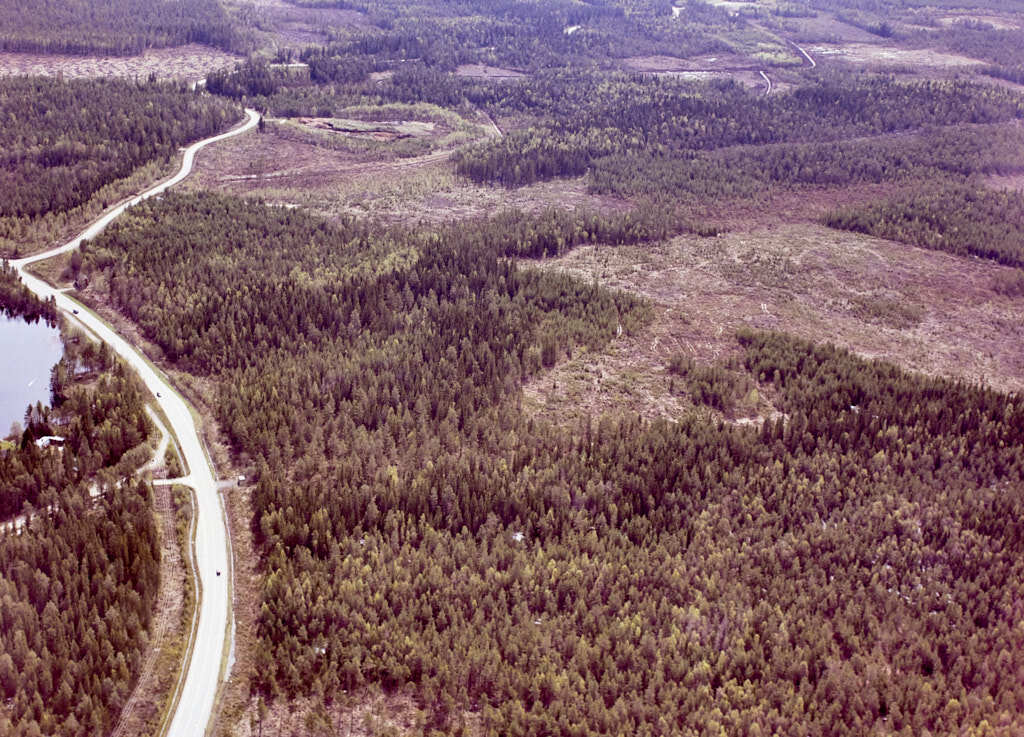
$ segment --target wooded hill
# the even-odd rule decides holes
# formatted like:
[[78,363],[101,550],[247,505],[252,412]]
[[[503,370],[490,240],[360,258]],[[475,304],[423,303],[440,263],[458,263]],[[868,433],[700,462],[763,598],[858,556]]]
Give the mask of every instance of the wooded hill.
[[[293,211],[205,195],[147,203],[88,247],[83,267],[93,283],[181,365],[214,379],[216,414],[236,453],[256,470],[253,523],[263,578],[254,692],[274,699],[310,694],[324,703],[374,689],[412,693],[423,733],[461,733],[471,722],[485,734],[835,734],[1018,731],[1024,707],[1019,601],[1024,593],[1024,405],[1020,399],[962,383],[925,378],[781,335],[741,333],[737,371],[772,396],[783,415],[756,428],[735,426],[694,413],[674,423],[598,417],[571,430],[526,417],[518,407],[521,381],[583,345],[595,348],[643,323],[644,306],[631,298],[504,260],[526,229],[479,225],[428,232],[385,231],[352,222],[333,227]],[[732,380],[713,370],[693,377],[714,386]]]
[[616,156],[676,159],[683,168],[690,152],[745,144],[829,142],[855,137],[912,131],[934,126],[1010,121],[1024,116],[1024,103],[1014,93],[965,82],[904,83],[882,77],[838,78],[767,98],[757,96],[732,83],[701,88],[677,82],[621,78],[611,82],[593,77],[580,79],[559,95],[554,86],[540,87],[541,100],[510,96],[502,104],[514,107],[535,107],[546,114],[548,106],[544,99],[558,94],[563,112],[525,130],[519,130],[458,155],[458,172],[476,180],[518,186],[553,177],[582,175],[601,157]]
[[338,31],[328,46],[303,52],[323,81],[341,81],[333,74],[344,73],[347,59],[371,64],[373,69],[395,69],[399,62],[415,62],[449,72],[461,64],[482,63],[528,71],[569,66],[611,66],[616,59],[647,54],[689,55],[729,51],[730,44],[715,34],[740,29],[746,22],[704,3],[689,3],[682,17],[672,18],[672,4],[666,0],[613,0],[597,2],[476,0],[440,3],[390,0],[338,1],[306,0],[297,4],[316,7],[331,6],[363,10],[378,28],[363,32]]

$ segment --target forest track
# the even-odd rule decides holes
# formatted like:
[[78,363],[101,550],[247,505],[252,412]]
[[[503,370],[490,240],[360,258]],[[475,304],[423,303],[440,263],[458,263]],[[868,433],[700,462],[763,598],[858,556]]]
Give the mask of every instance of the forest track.
[[503,133],[490,114],[481,109],[480,112],[486,123],[489,130],[494,133],[494,138],[499,139],[503,138]]
[[814,59],[800,46],[792,41],[787,42],[800,54],[801,54],[808,63],[810,68],[814,69],[817,65]]
[[190,406],[173,388],[169,379],[146,359],[141,350],[132,345],[96,314],[66,294],[26,271],[29,265],[75,249],[85,240],[93,238],[130,207],[179,183],[191,173],[197,152],[208,145],[255,129],[259,119],[258,112],[247,110],[244,122],[230,131],[194,143],[185,149],[178,173],[133,198],[110,209],[75,238],[62,246],[10,263],[30,290],[44,300],[52,297],[67,319],[83,327],[112,348],[139,376],[159,404],[177,441],[189,473],[180,483],[192,487],[195,495],[195,533],[191,542],[191,552],[195,562],[197,607],[198,612],[186,651],[184,673],[174,700],[175,707],[164,735],[168,737],[197,737],[206,733],[228,664],[231,648],[231,594],[229,542],[223,505],[217,489],[216,477]]

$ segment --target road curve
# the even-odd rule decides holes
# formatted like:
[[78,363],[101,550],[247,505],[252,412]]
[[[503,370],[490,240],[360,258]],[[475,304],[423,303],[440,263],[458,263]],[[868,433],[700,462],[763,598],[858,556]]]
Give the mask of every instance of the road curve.
[[230,649],[230,571],[226,522],[214,475],[190,407],[172,387],[166,376],[147,361],[139,351],[118,334],[101,318],[66,295],[25,271],[25,266],[77,248],[83,240],[93,238],[128,208],[181,182],[192,170],[196,153],[205,146],[249,131],[257,125],[260,116],[253,110],[246,110],[246,121],[230,131],[195,143],[186,148],[179,173],[107,212],[71,241],[49,251],[11,262],[28,288],[43,300],[54,296],[58,308],[99,337],[137,372],[164,412],[177,439],[190,474],[180,481],[195,490],[196,508],[194,550],[197,572],[197,595],[198,617],[189,650],[192,654],[185,664],[187,671],[181,684],[176,707],[166,737],[202,737],[209,724],[224,665]]

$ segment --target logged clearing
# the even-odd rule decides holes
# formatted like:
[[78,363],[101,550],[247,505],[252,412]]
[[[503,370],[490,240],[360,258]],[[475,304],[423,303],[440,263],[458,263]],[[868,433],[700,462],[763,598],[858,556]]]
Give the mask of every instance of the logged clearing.
[[1006,16],[990,14],[964,13],[955,13],[938,18],[937,21],[942,25],[949,27],[955,26],[957,24],[966,22],[986,24],[997,30],[1011,30],[1021,28],[1020,22],[1012,16]]
[[815,17],[786,19],[796,29],[792,36],[796,41],[803,42],[863,43],[871,44],[878,41],[879,37],[858,27],[842,21],[825,12],[818,12]]
[[[536,211],[547,207],[580,208],[606,213],[627,211],[633,206],[618,197],[588,194],[583,178],[540,183],[515,190],[478,185],[456,175],[449,149],[409,158],[385,158],[388,142],[378,142],[379,148],[356,151],[330,149],[310,141],[294,140],[283,131],[235,138],[200,153],[193,175],[181,185],[192,190],[210,189],[237,195],[260,197],[271,204],[303,207],[328,218],[347,216],[372,216],[390,223],[438,222],[479,217],[507,207]],[[492,128],[481,126],[479,136],[495,134]]]
[[196,44],[181,47],[148,50],[140,55],[119,57],[77,56],[28,53],[0,53],[0,75],[9,76],[17,75],[62,76],[69,79],[76,78],[121,77],[147,79],[151,74],[161,79],[177,79],[189,81],[196,81],[204,78],[212,71],[229,68],[240,62],[243,58],[213,48]]
[[465,64],[457,67],[455,75],[460,77],[473,78],[488,80],[515,80],[525,78],[527,75],[515,70],[481,64]]
[[325,44],[329,39],[329,30],[342,28],[367,29],[373,26],[364,12],[352,9],[324,7],[318,8],[302,7],[279,0],[247,0],[243,3],[248,6],[255,17],[257,27],[269,29],[262,34],[264,41],[274,48],[298,48],[313,44]]
[[[580,353],[526,386],[524,407],[569,422],[586,415],[623,410],[649,416],[677,417],[692,405],[670,390],[669,359],[680,354],[705,362],[720,361],[737,352],[733,333],[742,326],[783,331],[816,341],[831,341],[867,357],[888,360],[911,370],[984,382],[1002,391],[1024,391],[1024,298],[999,295],[992,286],[1010,269],[979,260],[963,258],[809,224],[794,224],[750,232],[737,232],[714,238],[680,237],[664,243],[632,247],[582,247],[562,257],[538,263],[539,268],[564,270],[587,280],[645,296],[654,304],[653,324],[640,335],[615,341],[606,354]],[[758,411],[771,411],[763,400]]]
[[314,118],[304,117],[297,119],[298,123],[309,128],[334,132],[346,136],[371,140],[390,141],[408,137],[420,138],[432,136],[436,129],[435,123],[428,121],[377,121],[373,122],[336,118]]
[[750,88],[764,88],[765,82],[757,70],[760,68],[755,60],[740,55],[728,54],[726,55],[710,55],[688,59],[662,55],[631,57],[623,60],[623,65],[626,70],[668,77],[673,77],[700,82],[704,82],[719,79],[730,79]]
[[750,69],[757,66],[757,62],[749,57],[738,54],[711,54],[687,58],[683,58],[666,55],[656,55],[629,57],[623,60],[623,64],[626,69],[633,71],[657,73],[658,72],[713,71],[728,71],[738,69]]
[[986,177],[981,180],[984,185],[992,189],[999,190],[1009,190],[1013,191],[1024,192],[1024,174],[1017,174],[1015,175],[991,175]]
[[927,49],[907,49],[890,46],[862,43],[849,44],[813,44],[807,50],[819,63],[823,61],[840,61],[857,65],[905,65],[909,67],[934,69],[938,68],[969,67],[983,64],[983,62],[969,57]]

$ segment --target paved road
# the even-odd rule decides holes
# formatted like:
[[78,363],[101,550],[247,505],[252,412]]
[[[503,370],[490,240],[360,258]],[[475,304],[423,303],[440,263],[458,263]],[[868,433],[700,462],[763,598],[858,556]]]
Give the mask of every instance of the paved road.
[[214,473],[204,449],[195,420],[186,402],[170,385],[169,380],[103,320],[66,295],[24,271],[27,265],[76,248],[83,239],[93,238],[127,208],[180,182],[191,172],[196,154],[203,147],[250,130],[256,126],[259,115],[247,109],[245,122],[231,131],[193,144],[186,149],[180,170],[176,175],[138,196],[110,210],[74,239],[61,247],[12,262],[26,285],[42,299],[54,297],[59,309],[94,333],[134,369],[157,399],[179,443],[189,474],[180,482],[193,487],[196,498],[196,527],[194,550],[200,592],[198,622],[193,633],[192,654],[181,688],[178,704],[166,733],[168,737],[202,737],[209,723],[224,664],[230,650],[229,603],[230,598],[228,533]]

